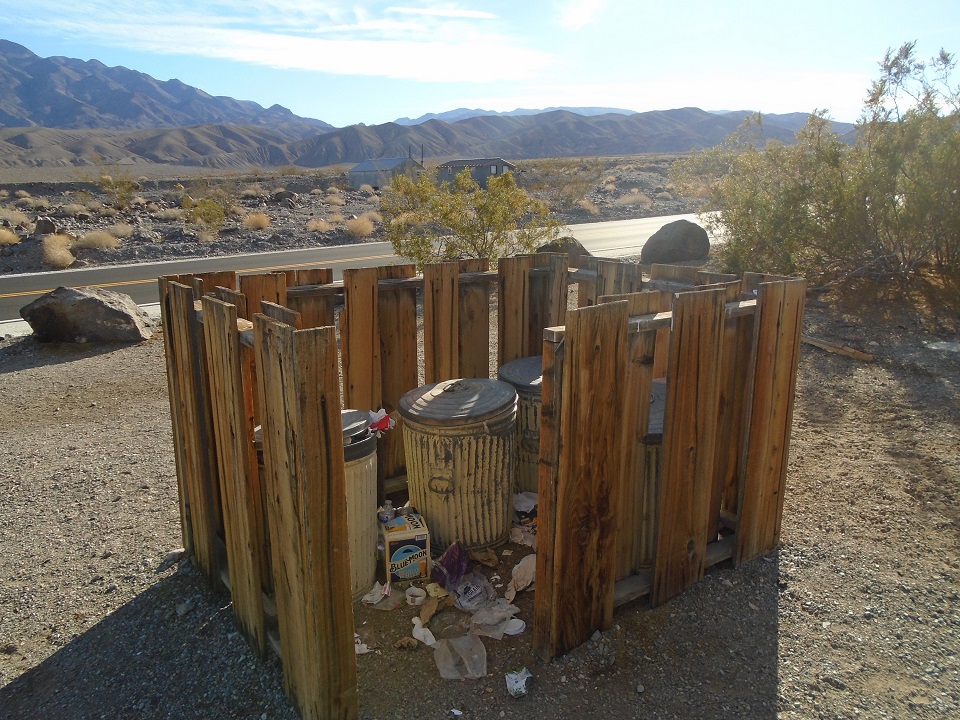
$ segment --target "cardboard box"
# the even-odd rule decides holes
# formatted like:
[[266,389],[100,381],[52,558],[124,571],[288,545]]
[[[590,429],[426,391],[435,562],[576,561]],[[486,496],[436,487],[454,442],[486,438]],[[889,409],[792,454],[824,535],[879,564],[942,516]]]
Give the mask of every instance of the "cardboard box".
[[428,578],[430,569],[430,548],[429,531],[425,522],[420,514],[413,513],[405,515],[399,515],[387,523],[380,523],[380,532],[383,539],[385,569],[387,582],[392,583],[401,581]]

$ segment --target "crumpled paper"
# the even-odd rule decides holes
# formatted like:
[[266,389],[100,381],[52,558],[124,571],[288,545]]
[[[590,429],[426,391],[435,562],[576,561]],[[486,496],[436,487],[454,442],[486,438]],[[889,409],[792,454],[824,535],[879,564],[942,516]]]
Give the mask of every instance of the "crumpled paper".
[[532,586],[535,581],[536,565],[536,553],[525,556],[515,567],[512,572],[512,577],[504,594],[504,598],[508,601],[512,602],[517,593]]

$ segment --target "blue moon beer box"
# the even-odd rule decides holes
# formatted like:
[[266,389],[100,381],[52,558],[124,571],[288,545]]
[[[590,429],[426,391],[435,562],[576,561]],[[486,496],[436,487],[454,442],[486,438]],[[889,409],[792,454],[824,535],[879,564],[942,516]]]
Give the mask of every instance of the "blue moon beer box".
[[428,578],[430,569],[430,544],[429,531],[423,517],[415,512],[398,516],[386,523],[380,523],[380,531],[383,537],[384,557],[387,582],[393,583],[402,581]]

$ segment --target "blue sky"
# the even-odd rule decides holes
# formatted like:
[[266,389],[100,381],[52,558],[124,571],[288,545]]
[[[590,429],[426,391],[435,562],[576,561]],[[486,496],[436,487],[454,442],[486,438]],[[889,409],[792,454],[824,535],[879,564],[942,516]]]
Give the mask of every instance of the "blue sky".
[[867,88],[886,49],[913,40],[924,59],[940,51],[960,52],[960,2],[956,0],[915,0],[911,3],[853,0],[754,1],[648,0],[389,0],[383,1],[223,0],[31,0],[0,5],[0,37],[21,44],[40,56],[61,55],[128,67],[164,80],[175,78],[211,93],[287,107],[295,113],[341,126],[360,122],[371,124],[463,107],[506,110],[566,105],[616,107],[642,111],[694,106],[707,110],[746,109],[777,113],[826,109],[837,120],[856,121]]

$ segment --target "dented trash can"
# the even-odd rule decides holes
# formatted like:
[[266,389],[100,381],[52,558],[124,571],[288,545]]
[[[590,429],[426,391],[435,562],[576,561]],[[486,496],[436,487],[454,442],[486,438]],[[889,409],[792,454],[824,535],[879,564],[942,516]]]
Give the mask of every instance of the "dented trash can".
[[455,379],[421,387],[408,392],[399,401],[399,411],[404,420],[403,429],[410,499],[429,524],[433,545],[445,548],[458,539],[467,547],[478,549],[502,544],[508,538],[511,521],[511,501],[514,478],[517,393],[511,385],[497,380],[483,379]]
[[498,374],[500,380],[510,384],[516,389],[518,397],[516,431],[517,435],[516,478],[518,492],[537,492],[539,483],[540,418],[542,402],[542,356],[533,356],[516,359],[503,365]]

